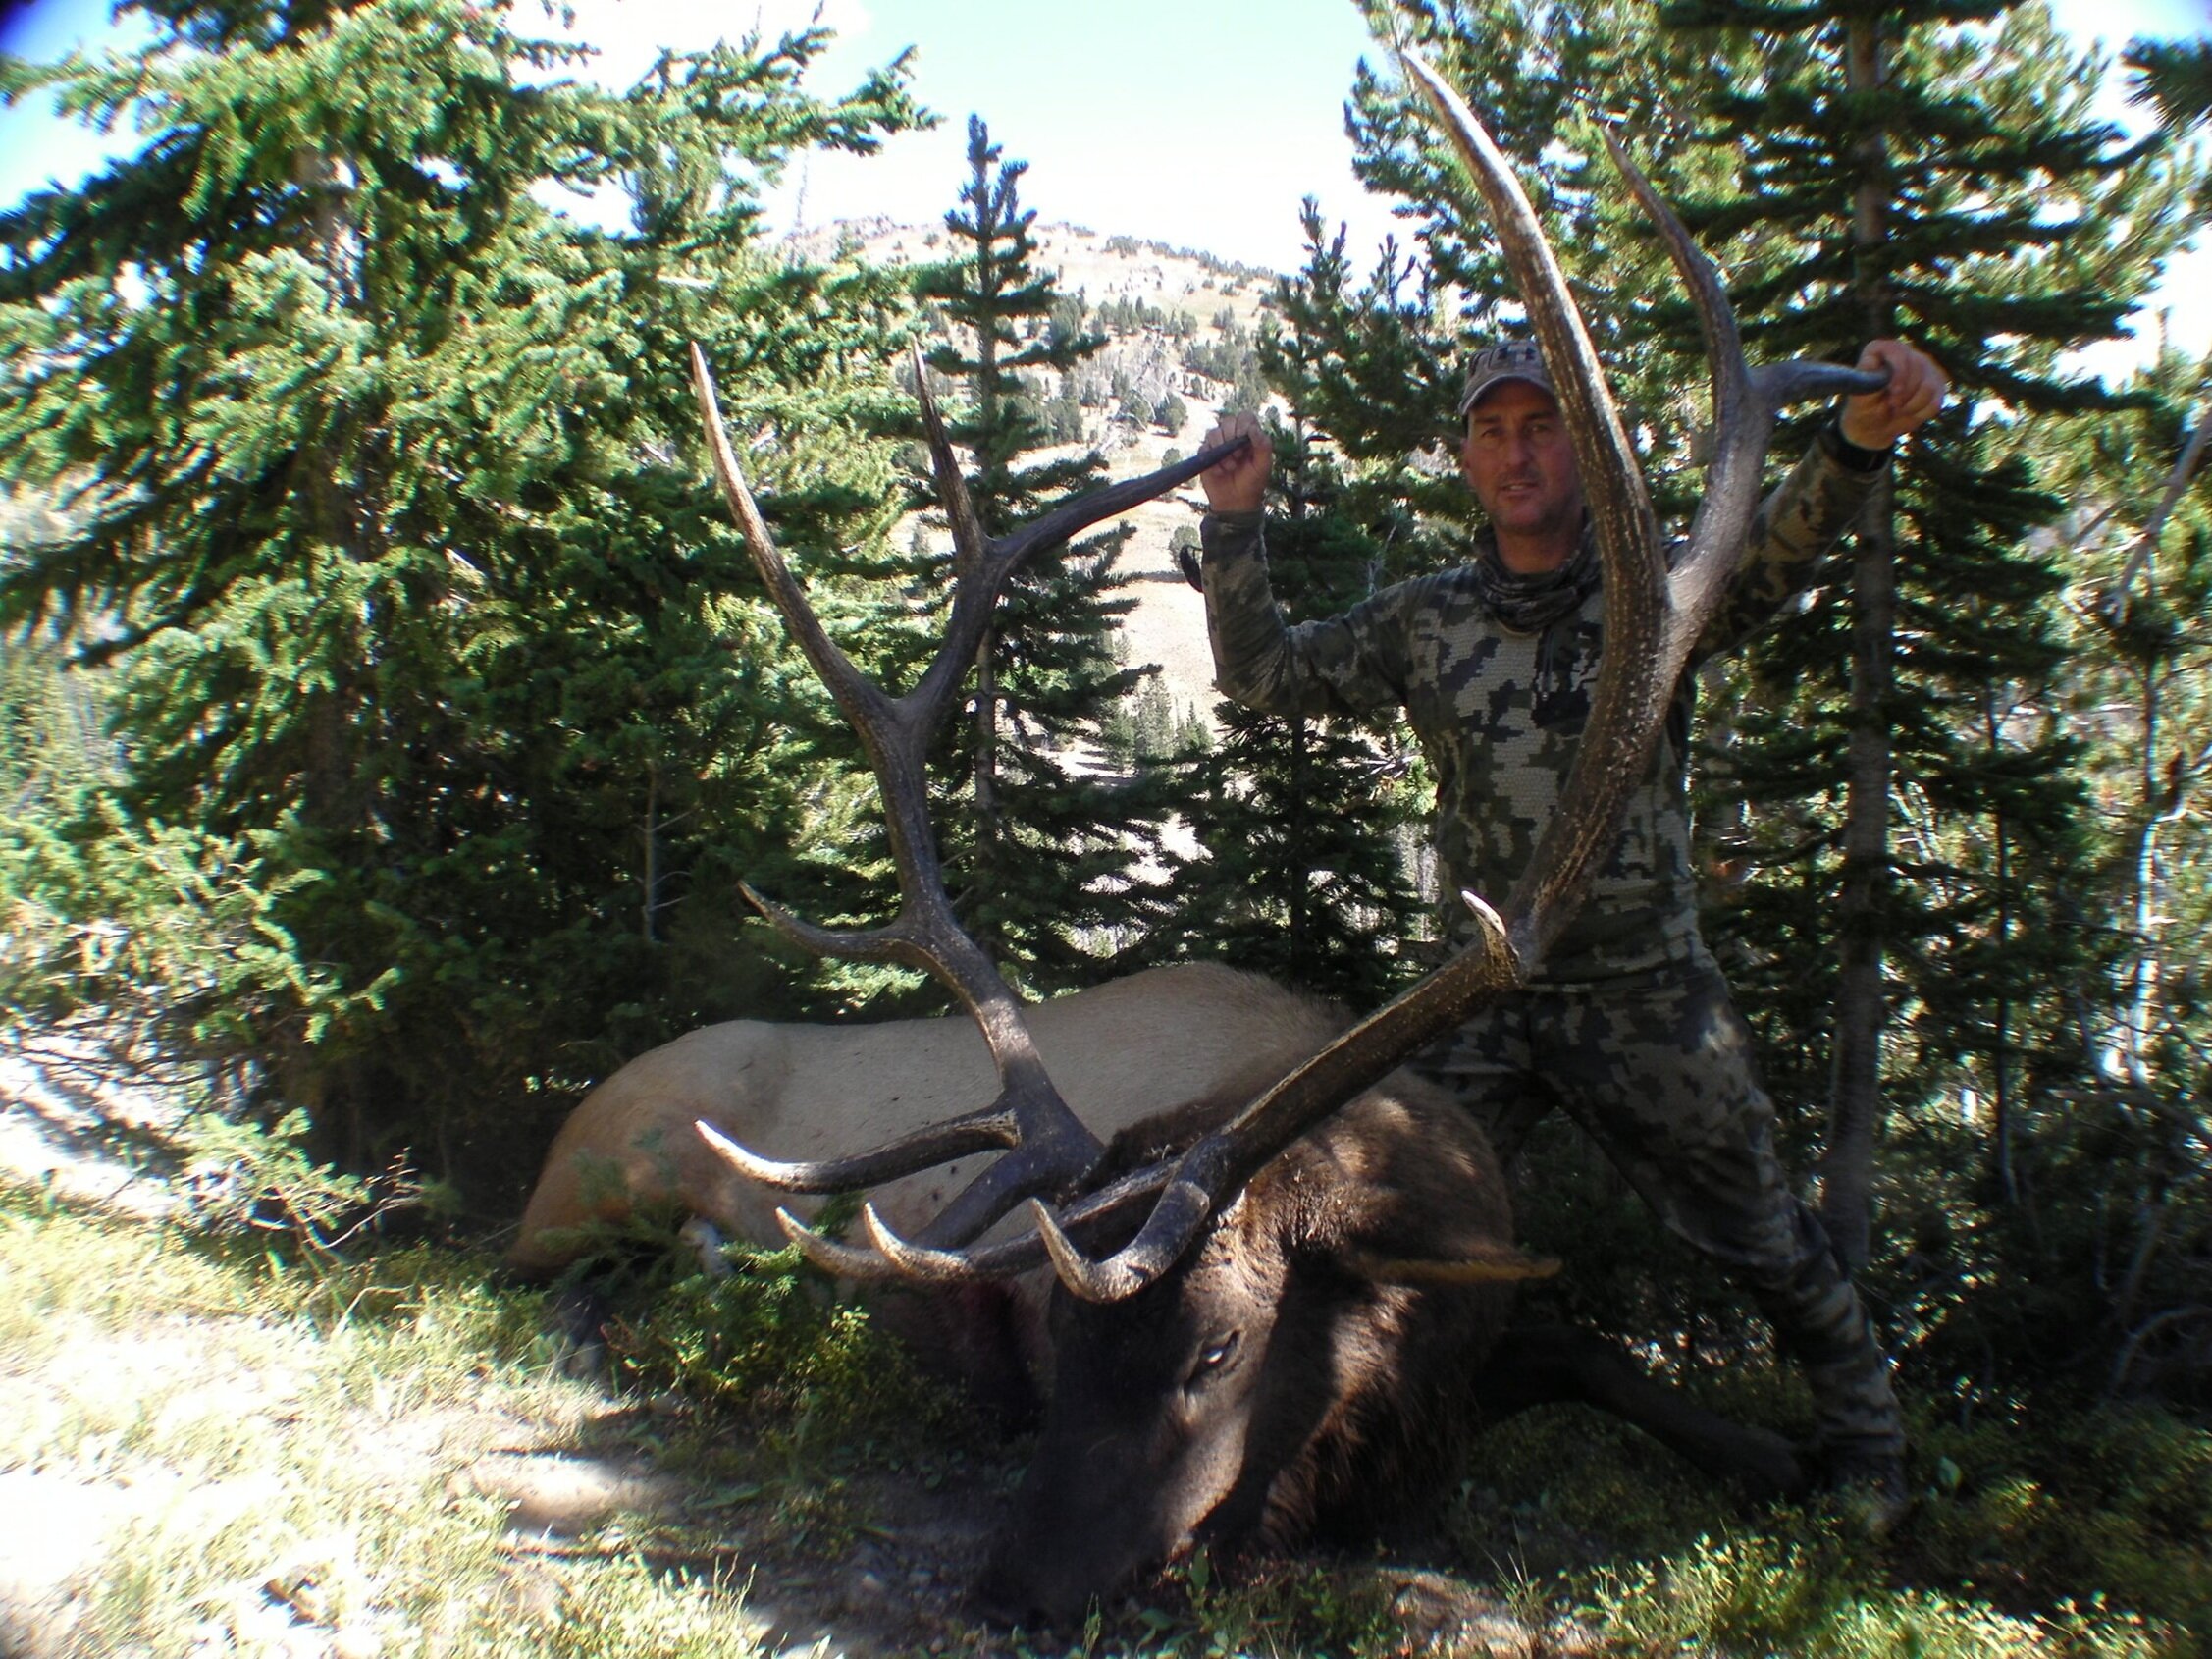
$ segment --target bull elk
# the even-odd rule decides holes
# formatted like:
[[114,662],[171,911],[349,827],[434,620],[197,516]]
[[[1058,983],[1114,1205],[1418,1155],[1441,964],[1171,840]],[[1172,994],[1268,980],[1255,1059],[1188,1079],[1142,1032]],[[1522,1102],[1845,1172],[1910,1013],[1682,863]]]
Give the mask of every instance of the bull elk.
[[[782,935],[816,951],[922,967],[943,981],[974,1019],[997,1084],[990,1104],[914,1129],[861,1154],[789,1161],[761,1157],[706,1120],[696,1126],[730,1179],[794,1194],[882,1190],[862,1211],[866,1245],[838,1243],[780,1208],[777,1223],[818,1264],[846,1278],[965,1290],[1050,1265],[1055,1277],[1053,1417],[982,1586],[987,1604],[1011,1617],[1071,1612],[1140,1565],[1201,1540],[1289,1542],[1302,1530],[1406,1502],[1408,1482],[1443,1466],[1432,1440],[1479,1403],[1506,1409],[1544,1397],[1586,1398],[1618,1410],[1695,1459],[1769,1490],[1795,1482],[1795,1460],[1777,1438],[1733,1430],[1564,1341],[1503,1333],[1512,1282],[1546,1270],[1513,1251],[1503,1185],[1479,1131],[1427,1087],[1396,1071],[1410,1055],[1529,977],[1573,915],[1594,864],[1607,855],[1687,655],[1727,586],[1756,507],[1761,463],[1777,410],[1799,397],[1876,389],[1885,377],[1817,362],[1750,369],[1717,277],[1617,142],[1606,141],[1695,299],[1711,362],[1716,442],[1690,540],[1669,570],[1645,488],[1587,336],[1527,201],[1483,127],[1427,64],[1400,57],[1485,200],[1533,323],[1578,459],[1603,563],[1605,649],[1588,724],[1557,813],[1501,908],[1470,895],[1477,941],[1389,1005],[1325,1041],[1318,1022],[1306,1056],[1233,1103],[1217,1097],[1133,1123],[1083,1124],[1053,1084],[1020,1002],[952,917],[924,801],[922,763],[1004,583],[1024,557],[1213,466],[1234,444],[1071,503],[1006,537],[983,538],[927,387],[921,394],[936,478],[955,543],[955,595],[944,643],[912,690],[895,699],[868,680],[826,636],[768,533],[724,436],[709,367],[695,348],[692,367],[715,470],[764,585],[866,749],[881,790],[902,895],[895,918],[874,930],[823,931],[745,891]],[[951,1168],[990,1152],[998,1155],[932,1210],[909,1206]],[[1049,1028],[1112,987],[1042,1010]],[[1008,1239],[990,1231],[1026,1204],[1028,1226]]]

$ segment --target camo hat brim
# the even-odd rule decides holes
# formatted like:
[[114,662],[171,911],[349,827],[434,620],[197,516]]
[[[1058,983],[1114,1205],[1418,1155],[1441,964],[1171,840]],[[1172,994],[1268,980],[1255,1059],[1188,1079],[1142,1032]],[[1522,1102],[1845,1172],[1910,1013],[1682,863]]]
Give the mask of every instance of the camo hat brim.
[[1462,420],[1481,399],[1500,384],[1509,381],[1521,381],[1535,386],[1556,398],[1556,392],[1537,347],[1531,342],[1506,342],[1484,348],[1471,363],[1454,416]]

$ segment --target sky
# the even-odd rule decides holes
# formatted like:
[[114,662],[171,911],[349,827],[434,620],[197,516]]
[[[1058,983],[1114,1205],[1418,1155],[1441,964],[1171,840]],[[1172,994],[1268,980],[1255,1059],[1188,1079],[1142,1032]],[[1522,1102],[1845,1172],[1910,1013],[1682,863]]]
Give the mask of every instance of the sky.
[[[873,159],[822,154],[796,168],[767,203],[774,231],[879,213],[906,222],[929,222],[945,211],[964,177],[965,119],[979,111],[1007,156],[1029,162],[1023,199],[1043,220],[1136,236],[1286,271],[1301,263],[1298,201],[1313,194],[1331,222],[1347,222],[1354,249],[1370,252],[1392,226],[1388,210],[1353,182],[1342,112],[1357,61],[1373,50],[1350,0],[1129,0],[1088,8],[1036,0],[820,0],[820,17],[838,36],[812,78],[816,89],[835,92],[911,46],[917,95],[945,119],[936,131],[898,137]],[[600,44],[602,78],[622,84],[644,71],[658,46],[698,47],[721,32],[798,27],[816,11],[815,0],[740,0],[709,7],[692,0],[574,0],[577,34]],[[0,205],[56,177],[70,184],[102,159],[98,138],[27,107],[0,113]],[[2212,34],[2212,0],[2054,0],[2060,26],[2079,40],[2118,48],[2136,35],[2167,37]],[[106,5],[86,0],[22,0],[0,28],[0,43],[19,55],[46,59],[86,38],[111,39]],[[2177,341],[2197,353],[2212,349],[2212,246],[2203,246],[2171,276],[2164,295]],[[2093,356],[2090,366],[2120,370],[2140,352],[2122,348]],[[2100,113],[2139,124],[2115,85]]]

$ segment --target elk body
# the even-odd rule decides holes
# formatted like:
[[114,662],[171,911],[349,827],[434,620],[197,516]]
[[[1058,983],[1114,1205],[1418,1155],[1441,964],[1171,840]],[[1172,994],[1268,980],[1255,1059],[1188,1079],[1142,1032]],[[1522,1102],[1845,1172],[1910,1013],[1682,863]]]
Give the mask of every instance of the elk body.
[[[1638,1376],[1605,1345],[1555,1329],[1508,1329],[1513,1281],[1541,1268],[1514,1254],[1507,1191],[1481,1130],[1434,1088],[1401,1070],[1298,1141],[1248,1185],[1190,1255],[1160,1282],[1127,1300],[1094,1304],[1070,1296],[1040,1267],[990,1295],[974,1285],[896,1292],[876,1310],[928,1369],[1010,1411],[1049,1396],[1040,1443],[977,1589],[981,1606],[1013,1621],[1060,1618],[1190,1546],[1291,1548],[1307,1538],[1357,1539],[1423,1508],[1423,1496],[1455,1466],[1449,1449],[1482,1422],[1528,1405],[1570,1399],[1608,1408],[1712,1472],[1762,1496],[1794,1490],[1798,1466],[1778,1438],[1732,1426]],[[989,1089],[990,1059],[972,1022],[951,1016],[843,1027],[737,1021],[703,1029],[630,1061],[578,1104],[550,1151],[506,1264],[532,1277],[562,1267],[583,1245],[585,1222],[621,1220],[635,1205],[674,1204],[759,1245],[780,1244],[775,1195],[710,1151],[693,1123],[788,1155],[908,1133]],[[1343,1031],[1341,1012],[1257,976],[1201,964],[1151,970],[1044,1003],[1027,1014],[1039,1050],[1074,1109],[1113,1134],[1106,1169],[1129,1169],[1216,1129],[1256,1091]],[[963,1172],[945,1165],[877,1188],[873,1202],[892,1227],[921,1227]]]
[[[732,1140],[797,1161],[899,1138],[991,1094],[991,1056],[973,1021],[955,1016],[847,1026],[737,1020],[698,1030],[630,1061],[592,1091],[565,1121],[547,1155],[504,1264],[521,1277],[542,1278],[568,1264],[588,1244],[587,1224],[619,1221],[641,1206],[675,1206],[759,1246],[780,1247],[779,1204],[811,1216],[819,1205],[768,1188],[730,1165],[694,1129],[704,1122]],[[1260,977],[1208,963],[1153,969],[1054,999],[1028,1011],[1027,1023],[1044,1062],[1073,1109],[1102,1134],[1115,1137],[1152,1119],[1212,1127],[1343,1028],[1337,1012]],[[886,1304],[889,1320],[925,1367],[987,1401],[1017,1408],[1051,1369],[1044,1330],[1049,1276],[1035,1271],[1007,1280],[1003,1295],[948,1292]],[[972,1172],[957,1158],[877,1187],[871,1201],[891,1227],[919,1231]]]
[[[693,1129],[703,1121],[731,1139],[784,1159],[814,1159],[897,1138],[990,1097],[993,1081],[989,1051],[972,1021],[954,1015],[851,1026],[739,1020],[704,1028],[631,1060],[590,1093],[567,1119],[549,1151],[505,1261],[520,1273],[543,1274],[564,1265],[581,1248],[573,1231],[589,1221],[615,1221],[642,1204],[673,1204],[754,1243],[774,1247],[786,1242],[774,1215],[780,1204],[810,1215],[818,1205],[756,1182],[717,1154]],[[1072,1108],[1103,1135],[1114,1136],[1144,1119],[1179,1108],[1236,1107],[1335,1034],[1338,1025],[1318,1005],[1259,977],[1205,963],[1150,970],[1041,1003],[1027,1015],[1040,1053]],[[872,1202],[895,1229],[920,1230],[974,1170],[958,1157],[875,1188]]]

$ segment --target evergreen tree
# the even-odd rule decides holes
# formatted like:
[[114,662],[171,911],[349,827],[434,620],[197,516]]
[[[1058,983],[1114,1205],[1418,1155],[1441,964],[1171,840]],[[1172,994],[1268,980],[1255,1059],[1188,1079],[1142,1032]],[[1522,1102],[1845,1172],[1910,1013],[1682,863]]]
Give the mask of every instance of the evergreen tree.
[[[1377,1005],[1423,965],[1420,939],[1430,935],[1407,856],[1418,817],[1407,780],[1409,758],[1381,733],[1343,718],[1271,717],[1223,702],[1215,708],[1219,744],[1184,753],[1173,763],[1192,775],[1188,824],[1202,854],[1176,875],[1177,926],[1172,937],[1180,953],[1219,959],[1362,1009]],[[1293,427],[1278,430],[1267,532],[1271,583],[1289,620],[1335,615],[1372,592],[1377,549],[1348,515],[1332,512],[1338,481],[1311,435]]]
[[[141,883],[138,935],[236,897],[248,915],[224,983],[180,984],[173,1039],[252,1058],[273,1105],[307,1108],[323,1153],[364,1165],[403,1147],[438,1173],[483,1165],[516,1180],[515,1111],[560,1091],[770,974],[730,951],[726,872],[789,857],[804,790],[842,788],[782,733],[821,701],[792,670],[700,466],[681,348],[691,338],[745,376],[729,388],[735,419],[779,427],[786,520],[834,519],[858,541],[886,464],[849,435],[889,401],[882,362],[902,313],[895,288],[860,273],[791,270],[751,250],[754,182],[797,145],[866,148],[916,117],[895,69],[829,102],[800,86],[820,32],[666,57],[624,94],[555,79],[562,49],[515,33],[503,11],[448,0],[185,0],[142,7],[156,37],[132,56],[4,70],[8,96],[55,84],[79,111],[132,117],[155,140],[76,189],[38,194],[0,219],[0,482],[63,492],[68,528],[25,548],[0,578],[0,625],[63,625],[80,662],[109,664],[128,772],[70,830],[87,861],[132,845],[171,847],[179,868]],[[602,231],[544,205],[553,187],[627,198],[630,224]]]
[[2075,586],[2063,613],[2075,642],[2054,715],[2082,751],[2085,802],[2074,831],[2089,844],[2068,872],[2087,871],[2067,900],[2076,924],[2103,945],[2102,974],[2079,976],[2067,999],[2074,1016],[2021,1091],[2033,1107],[1999,1119],[2002,1185],[1989,1197],[1987,1227],[2032,1267],[2033,1299],[2027,1306],[1976,1311],[1975,1335],[2008,1352],[2030,1351],[2038,1330],[2071,1329],[2070,1350],[2096,1363],[2101,1382],[2202,1399],[2202,1345],[2212,1333],[2212,1187],[2207,1187],[2202,1076],[2212,1037],[2204,940],[2212,932],[2212,841],[2202,805],[2212,771],[2212,479],[2201,467],[2212,364],[2170,350],[2125,388],[2135,406],[2054,424],[2034,440],[2038,467],[2070,506],[2058,529]]
[[[2062,651],[2051,605],[2066,576],[2032,533],[2059,510],[1995,413],[2065,412],[2110,401],[2100,388],[2064,372],[2062,351],[2116,332],[2181,236],[2178,186],[2087,110],[2101,64],[2066,51],[2042,6],[1768,6],[1758,0],[1696,0],[1668,14],[1680,27],[1727,30],[1755,47],[1760,73],[1705,93],[1714,124],[1700,139],[1741,159],[1742,176],[1714,195],[1685,201],[1692,227],[1750,251],[1736,291],[1748,337],[1763,355],[1848,355],[1863,339],[1904,332],[1952,371],[1955,398],[1941,424],[1913,441],[1894,486],[1861,521],[1848,588],[1821,589],[1808,615],[1766,637],[1752,662],[1768,700],[1743,708],[1733,775],[1760,821],[1750,852],[1770,875],[1763,925],[1738,933],[1788,1003],[1789,1049],[1826,1073],[1787,1078],[1801,1099],[1830,1084],[1822,1215],[1847,1260],[1868,1257],[1875,1143],[1886,1097],[1911,1109],[1965,1090],[2010,1106],[2020,1053],[2064,1020],[2070,930],[2056,910],[2077,793],[2067,745],[2043,715]],[[1890,1008],[1914,1008],[1911,1032],[1884,1038]]]
[[[1043,550],[1013,579],[977,654],[974,697],[951,737],[966,799],[940,816],[948,881],[959,914],[978,943],[1037,991],[1092,983],[1113,951],[1131,942],[1158,912],[1158,900],[1135,869],[1156,847],[1165,810],[1157,777],[1120,776],[1094,766],[1085,753],[1147,670],[1117,666],[1111,650],[1116,620],[1132,607],[1112,564],[1128,532],[1124,527],[1079,545]],[[1020,391],[1025,374],[1070,376],[1104,346],[1103,336],[1067,333],[1064,320],[1080,313],[1033,263],[1036,250],[1019,193],[1027,163],[1003,161],[981,119],[970,118],[967,182],[945,221],[954,257],[923,274],[918,291],[938,306],[953,338],[929,351],[929,366],[964,394],[948,430],[974,458],[967,487],[983,531],[998,535],[1068,494],[1103,481],[1103,461],[1091,453],[1039,461],[1025,458],[1055,441]]]
[[[1185,760],[1197,781],[1189,824],[1205,855],[1176,878],[1183,945],[1364,1008],[1378,1004],[1420,963],[1427,927],[1408,853],[1417,840],[1414,763],[1386,733],[1347,720],[1274,717],[1224,704],[1215,709],[1222,741]],[[1327,397],[1335,341],[1324,323],[1345,304],[1346,267],[1343,240],[1326,242],[1309,203],[1307,267],[1276,294],[1287,328],[1259,342],[1268,383],[1290,405],[1289,425],[1270,420],[1276,449],[1266,531],[1270,579],[1288,620],[1336,615],[1371,594],[1392,576],[1389,532],[1403,521],[1402,508],[1393,503],[1379,529],[1360,508],[1384,498],[1356,495],[1305,413]]]
[[[2212,39],[2161,41],[2140,38],[2131,43],[2126,60],[2137,79],[2134,100],[2154,105],[2166,125],[2178,134],[2199,133],[2212,118]],[[2212,214],[2212,183],[2198,192],[2198,211]]]

